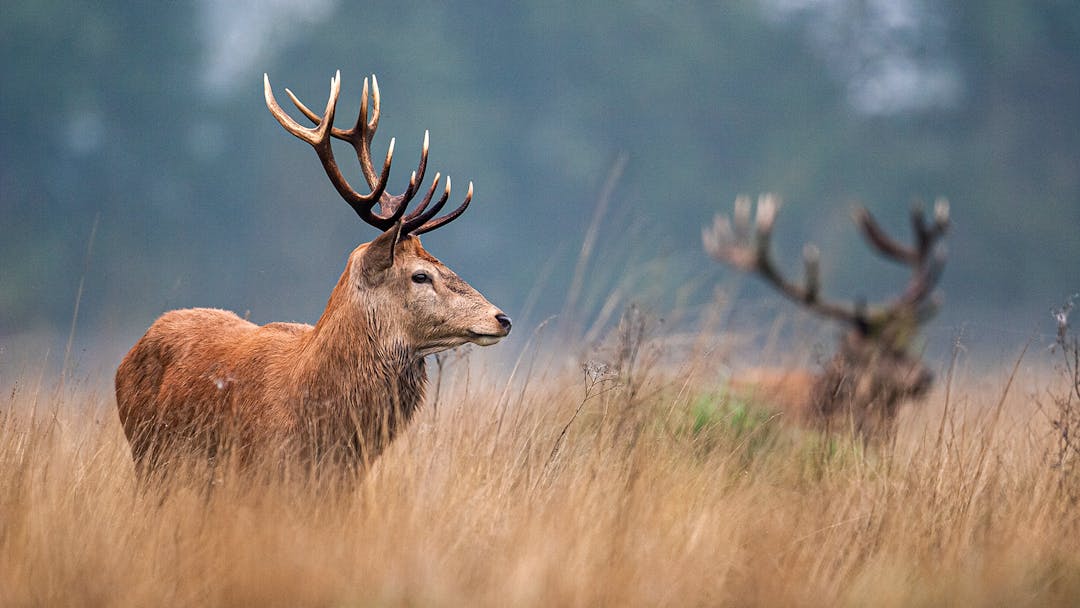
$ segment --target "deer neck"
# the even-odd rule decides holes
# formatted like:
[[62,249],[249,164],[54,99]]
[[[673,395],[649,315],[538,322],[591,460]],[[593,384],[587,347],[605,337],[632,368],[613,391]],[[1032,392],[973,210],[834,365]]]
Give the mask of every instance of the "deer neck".
[[887,421],[894,416],[896,407],[903,394],[899,387],[882,379],[881,372],[888,364],[883,353],[857,335],[848,334],[842,341],[838,351],[826,366],[815,387],[813,400],[817,411],[827,417],[843,413],[860,433],[876,428],[882,421]]
[[365,300],[347,281],[347,270],[332,293],[326,309],[305,341],[302,349],[301,376],[295,385],[314,406],[326,409],[336,416],[345,416],[354,424],[359,424],[365,435],[372,433],[389,441],[403,423],[407,422],[423,400],[426,383],[424,358],[409,346],[390,316],[381,315],[376,303]]
[[811,392],[812,408],[820,415],[830,416],[837,409],[842,401],[846,401],[853,392],[853,383],[860,381],[852,369],[851,363],[842,351],[833,356],[818,375]]

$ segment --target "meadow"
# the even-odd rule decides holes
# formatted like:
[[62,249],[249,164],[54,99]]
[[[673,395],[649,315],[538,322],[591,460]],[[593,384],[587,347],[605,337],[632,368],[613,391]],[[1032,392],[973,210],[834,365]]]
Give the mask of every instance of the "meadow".
[[760,405],[746,402],[725,391],[725,368],[738,362],[740,345],[722,335],[677,336],[633,313],[595,345],[567,344],[554,327],[537,331],[512,370],[492,365],[497,349],[446,352],[432,367],[428,402],[421,415],[355,485],[309,475],[251,476],[225,468],[208,480],[200,470],[140,485],[135,476],[108,383],[29,373],[6,381],[0,417],[0,605],[7,606],[417,606],[783,605],[788,606],[1068,606],[1080,603],[1080,470],[1075,465],[1077,377],[1060,351],[1049,363],[1017,344],[1013,364],[991,372],[966,366],[961,354],[943,365],[931,396],[902,410],[895,438],[877,446],[800,427]]

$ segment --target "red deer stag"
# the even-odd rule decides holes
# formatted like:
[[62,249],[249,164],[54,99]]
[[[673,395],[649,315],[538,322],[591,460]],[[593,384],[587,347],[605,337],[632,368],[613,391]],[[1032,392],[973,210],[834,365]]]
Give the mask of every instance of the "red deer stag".
[[[315,114],[286,89],[293,102],[315,127],[302,127],[280,107],[264,74],[265,101],[274,118],[290,133],[313,146],[333,186],[363,221],[383,232],[376,239],[353,250],[316,326],[292,323],[253,324],[230,312],[212,309],[187,309],[164,313],[122,360],[115,378],[118,413],[139,470],[154,470],[180,455],[212,459],[219,448],[229,446],[245,457],[284,447],[315,462],[332,461],[358,466],[376,457],[410,419],[424,399],[426,380],[424,357],[468,342],[492,345],[510,333],[511,319],[423,248],[418,237],[459,217],[474,195],[471,182],[463,203],[454,211],[436,218],[451,193],[449,176],[442,194],[432,203],[441,178],[437,173],[427,193],[410,213],[405,212],[424,179],[428,150],[426,133],[418,166],[403,193],[394,196],[386,191],[395,140],[391,140],[381,171],[373,167],[370,145],[379,120],[380,100],[377,82],[372,76],[373,109],[368,120],[368,84],[365,78],[359,117],[349,130],[332,127],[340,89],[340,71],[331,81],[330,97],[322,117]],[[331,136],[353,145],[370,192],[363,194],[353,189],[340,172],[331,145]]]
[[939,305],[932,293],[945,265],[944,247],[939,243],[949,227],[949,208],[944,198],[937,201],[932,222],[927,219],[919,206],[913,208],[911,217],[915,235],[915,245],[904,245],[886,234],[866,209],[858,209],[853,217],[867,241],[883,256],[911,267],[912,273],[902,293],[889,302],[872,306],[860,301],[847,304],[825,300],[820,293],[818,251],[812,244],[804,249],[804,281],[802,286],[783,277],[770,253],[771,236],[780,203],[772,194],[759,197],[754,223],[751,227],[751,202],[747,196],[736,199],[733,221],[722,215],[717,215],[712,226],[703,231],[704,248],[712,257],[741,271],[755,273],[787,297],[821,316],[839,321],[848,328],[840,341],[838,351],[819,374],[803,370],[750,370],[730,383],[737,392],[747,392],[806,421],[827,428],[850,428],[866,439],[890,434],[900,402],[922,397],[932,385],[933,374],[913,351],[920,327],[934,315]]

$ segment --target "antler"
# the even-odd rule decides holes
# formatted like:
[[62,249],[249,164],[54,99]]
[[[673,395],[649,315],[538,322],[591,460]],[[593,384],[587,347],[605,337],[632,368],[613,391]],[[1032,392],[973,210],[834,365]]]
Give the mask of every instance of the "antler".
[[930,297],[942,274],[946,260],[946,252],[942,241],[950,225],[949,202],[941,196],[935,202],[932,222],[928,222],[924,210],[920,204],[912,205],[911,220],[916,243],[910,246],[903,245],[887,235],[880,227],[869,211],[864,208],[855,209],[853,217],[867,241],[883,255],[912,268],[912,274],[902,294],[886,307],[886,310],[913,309],[920,321],[926,320],[935,313],[940,303],[934,298]]
[[[402,234],[423,234],[456,219],[468,207],[473,195],[473,185],[471,181],[464,202],[455,210],[439,218],[435,218],[451,195],[451,179],[447,176],[444,191],[438,200],[428,208],[442,178],[437,172],[432,183],[422,201],[406,216],[405,211],[423,181],[426,168],[430,137],[426,130],[417,170],[412,172],[408,186],[402,194],[393,195],[385,191],[393,155],[395,140],[391,139],[381,172],[376,172],[372,162],[370,144],[378,125],[380,113],[380,98],[377,80],[372,75],[372,91],[373,107],[369,121],[368,116],[369,95],[368,82],[365,77],[359,115],[353,127],[347,130],[333,127],[334,115],[340,91],[340,70],[331,80],[330,94],[324,114],[320,116],[308,108],[287,88],[286,92],[294,104],[316,126],[309,128],[303,127],[287,114],[275,100],[268,77],[264,73],[264,93],[267,105],[273,116],[286,130],[314,147],[332,184],[342,197],[365,222],[381,230],[387,230],[400,220]],[[371,190],[370,194],[360,194],[350,185],[340,172],[333,154],[331,137],[350,143],[354,149],[366,181]],[[379,212],[374,211],[375,202],[379,204]]]
[[916,205],[911,211],[916,243],[910,246],[902,244],[886,234],[868,211],[862,207],[855,212],[854,218],[868,242],[886,257],[912,267],[912,275],[901,295],[889,303],[869,306],[860,300],[850,305],[824,300],[820,295],[819,264],[820,253],[814,245],[808,245],[803,249],[804,280],[801,286],[785,278],[777,268],[770,251],[771,238],[780,203],[776,195],[764,194],[759,197],[752,232],[751,225],[751,200],[743,195],[736,199],[732,220],[721,214],[716,215],[712,226],[703,229],[703,245],[712,257],[745,272],[754,272],[778,289],[781,293],[818,313],[856,326],[866,332],[900,316],[913,315],[916,323],[924,322],[936,312],[937,302],[929,297],[941,276],[945,261],[945,252],[939,243],[949,227],[949,209],[947,201],[942,198],[936,202],[933,222],[928,222],[921,207]]

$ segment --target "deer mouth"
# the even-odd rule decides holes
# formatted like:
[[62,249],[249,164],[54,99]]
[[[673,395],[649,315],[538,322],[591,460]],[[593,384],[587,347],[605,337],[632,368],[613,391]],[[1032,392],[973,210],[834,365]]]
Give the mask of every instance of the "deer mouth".
[[488,346],[493,345],[500,341],[507,334],[497,334],[481,333],[472,331],[468,331],[468,337],[469,341],[481,346]]

